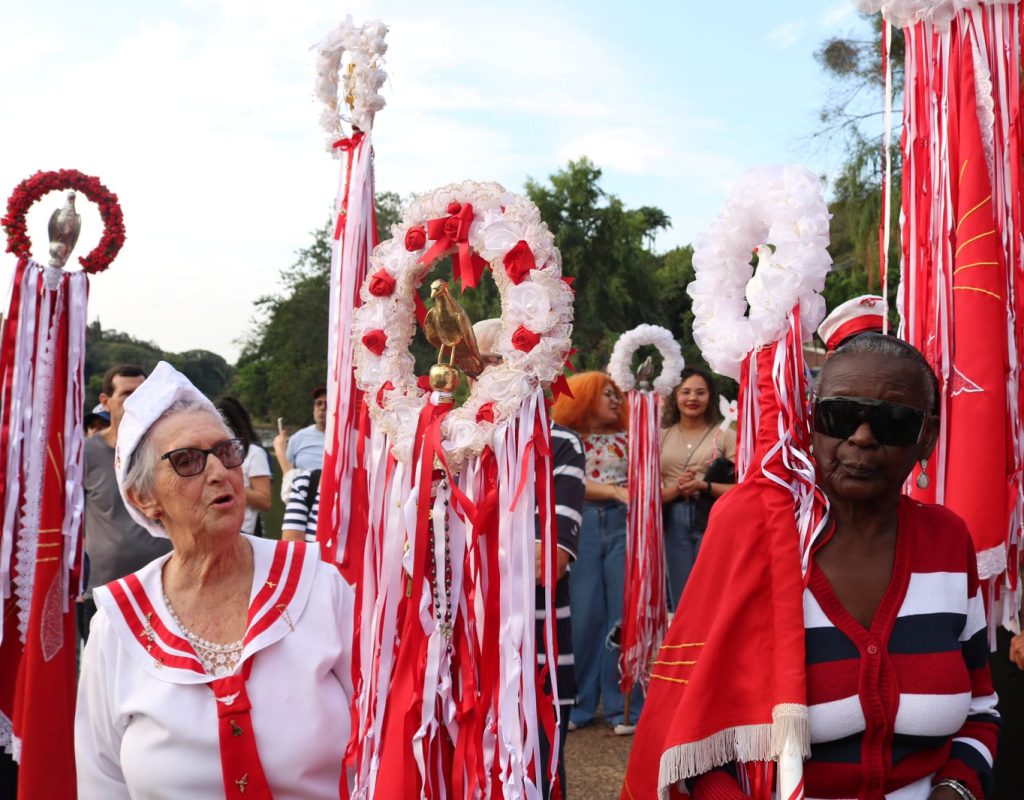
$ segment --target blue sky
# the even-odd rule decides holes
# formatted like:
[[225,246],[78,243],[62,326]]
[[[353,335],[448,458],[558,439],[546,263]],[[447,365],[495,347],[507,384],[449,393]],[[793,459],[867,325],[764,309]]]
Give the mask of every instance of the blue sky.
[[[234,359],[253,314],[252,300],[279,289],[278,275],[330,211],[339,165],[324,152],[313,90],[314,54],[309,48],[350,12],[357,21],[378,17],[390,25],[385,108],[375,123],[377,188],[407,194],[466,179],[495,180],[520,191],[527,176],[540,179],[584,154],[604,169],[604,187],[631,206],[658,205],[672,217],[674,227],[657,239],[660,250],[688,242],[713,218],[739,175],[756,164],[800,162],[827,176],[842,162],[841,143],[811,140],[829,86],[812,54],[829,35],[867,30],[848,0],[781,0],[769,3],[607,2],[428,3],[303,0],[197,0],[84,3],[0,0],[0,127],[3,131],[0,189],[4,194],[34,170],[71,167],[99,176],[122,199],[129,242],[109,272],[92,279],[90,318],[172,350],[207,348]],[[38,257],[45,256],[45,221],[58,199],[52,196],[29,219]],[[99,217],[87,209],[80,250],[93,246],[99,235]],[[14,258],[0,256],[0,277],[6,290]]]

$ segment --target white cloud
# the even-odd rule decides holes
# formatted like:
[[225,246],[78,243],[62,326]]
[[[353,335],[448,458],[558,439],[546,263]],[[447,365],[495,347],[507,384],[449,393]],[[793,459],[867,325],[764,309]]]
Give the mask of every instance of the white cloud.
[[777,25],[770,30],[766,35],[767,40],[778,47],[785,48],[789,48],[793,46],[800,40],[805,24],[805,20],[794,20]]
[[[327,0],[283,5],[277,0],[187,0],[157,7],[126,4],[115,29],[98,20],[90,30],[63,16],[23,8],[8,14],[0,36],[0,118],[7,157],[0,162],[0,193],[37,169],[73,167],[98,176],[121,197],[128,242],[111,270],[93,279],[89,316],[170,350],[205,348],[235,358],[235,340],[247,330],[256,297],[278,290],[278,273],[328,215],[340,167],[324,150],[313,89],[315,55],[310,49],[338,20],[337,4]],[[661,204],[677,221],[672,236],[687,237],[714,213],[741,168],[718,140],[727,123],[691,105],[678,75],[655,71],[612,32],[600,36],[562,5],[479,9],[465,0],[449,2],[443,13],[381,0],[360,0],[345,6],[357,19],[379,16],[391,24],[386,108],[378,116],[375,132],[378,188],[410,193],[468,178],[497,180],[518,191],[529,174],[541,180],[571,157],[590,155],[628,205]],[[45,254],[45,220],[58,201],[51,197],[31,218],[38,254]],[[83,207],[85,228],[78,255],[99,237],[96,215]],[[775,35],[783,46],[802,26]],[[9,270],[11,258],[2,256],[0,274]]]
[[823,14],[819,23],[824,27],[834,27],[848,20],[854,15],[855,9],[851,0],[841,0],[838,4]]

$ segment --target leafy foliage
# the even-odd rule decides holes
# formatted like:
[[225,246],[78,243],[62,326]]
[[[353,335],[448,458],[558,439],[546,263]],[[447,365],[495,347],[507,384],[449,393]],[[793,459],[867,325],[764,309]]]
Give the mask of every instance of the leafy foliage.
[[149,374],[160,360],[165,360],[185,375],[201,391],[210,398],[215,398],[224,393],[234,375],[234,370],[222,356],[205,350],[192,350],[181,353],[166,353],[155,344],[135,339],[129,335],[112,329],[104,330],[99,320],[95,320],[86,330],[86,348],[84,372],[86,387],[86,408],[92,408],[99,400],[103,376],[107,369],[115,364],[126,363],[138,365]]
[[[254,416],[266,420],[281,416],[292,425],[308,424],[311,418],[312,390],[326,382],[327,346],[332,224],[330,219],[312,233],[312,244],[298,251],[296,261],[281,273],[283,292],[256,300],[257,316],[252,330],[244,342],[238,363],[234,389]],[[393,192],[381,192],[376,199],[378,235],[384,238],[390,235],[390,227],[400,220],[401,198]]]
[[550,176],[548,186],[528,179],[526,192],[553,233],[562,256],[563,273],[574,278],[575,302],[573,342],[578,351],[575,361],[582,369],[601,369],[605,367],[615,341],[621,333],[643,322],[655,324],[662,312],[655,276],[660,259],[645,246],[657,231],[671,226],[669,217],[658,208],[627,209],[618,197],[606,193],[600,186],[601,170],[584,157]]
[[[832,81],[830,100],[821,112],[822,128],[816,135],[825,138],[840,133],[848,149],[846,160],[833,184],[830,252],[834,262],[824,293],[829,310],[848,298],[864,293],[880,293],[879,243],[884,163],[884,149],[881,134],[864,132],[867,121],[879,118],[883,106],[884,74],[882,67],[882,23],[880,14],[872,18],[873,37],[867,40],[840,37],[827,40],[816,53],[816,58]],[[900,239],[899,219],[902,167],[899,146],[891,148],[892,182],[890,189],[890,245],[887,255],[887,265],[890,309],[894,303],[899,277]],[[892,68],[894,104],[898,102],[903,87],[904,41],[902,30],[893,29],[889,55]],[[899,132],[894,130],[894,142],[898,142]]]
[[[648,206],[632,209],[601,187],[602,170],[583,158],[552,174],[546,182],[527,180],[526,193],[538,206],[561,251],[564,274],[574,278],[575,303],[573,364],[579,369],[604,369],[615,341],[623,332],[643,323],[660,324],[679,335],[687,362],[704,365],[691,333],[693,314],[685,286],[693,279],[692,248],[686,245],[658,255],[653,252],[653,237],[672,223],[663,210]],[[327,354],[328,300],[331,226],[327,224],[312,233],[313,243],[298,252],[297,262],[282,272],[283,293],[257,301],[258,318],[239,359],[234,389],[256,416],[267,420],[280,415],[292,424],[304,424],[310,415],[310,389],[323,383]],[[487,271],[478,288],[456,295],[474,321],[499,316],[501,298]],[[378,225],[381,238],[389,236],[391,226],[400,220],[400,197],[386,192],[378,197]],[[412,346],[419,374],[425,374],[437,355],[419,334]],[[446,259],[436,265],[430,277],[452,278],[451,260]],[[735,395],[735,384],[725,381],[726,394]],[[420,289],[426,301],[430,279]]]

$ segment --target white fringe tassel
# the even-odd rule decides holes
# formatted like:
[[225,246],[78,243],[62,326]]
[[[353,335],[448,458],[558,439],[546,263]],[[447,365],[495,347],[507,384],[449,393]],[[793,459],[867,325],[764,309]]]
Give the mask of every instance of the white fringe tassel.
[[810,758],[810,740],[808,707],[801,704],[780,704],[773,708],[773,722],[769,724],[739,726],[722,730],[707,738],[673,747],[663,753],[660,761],[658,789],[659,800],[669,800],[669,790],[679,782],[708,772],[714,768],[732,762],[777,761],[788,738],[798,742],[804,759]]

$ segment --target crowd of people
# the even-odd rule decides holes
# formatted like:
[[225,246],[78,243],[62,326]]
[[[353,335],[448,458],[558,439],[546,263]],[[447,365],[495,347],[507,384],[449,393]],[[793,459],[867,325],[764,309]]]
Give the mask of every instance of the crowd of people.
[[[210,796],[222,787],[227,796],[336,796],[351,708],[352,589],[308,547],[292,548],[288,542],[315,542],[327,412],[325,388],[311,391],[313,423],[288,436],[280,424],[271,461],[242,403],[229,396],[212,403],[165,363],[148,376],[135,365],[119,364],[105,373],[99,405],[87,418],[84,471],[87,589],[78,603],[83,652],[76,729],[80,797]],[[970,539],[962,522],[946,510],[909,501],[900,490],[913,466],[928,458],[935,441],[937,383],[925,360],[910,345],[879,334],[882,305],[859,297],[836,310],[819,329],[830,355],[815,387],[814,452],[819,482],[832,507],[832,533],[814,553],[804,598],[811,753],[806,769],[807,796],[928,798],[934,800],[1015,796],[1020,767],[996,756],[1000,717],[989,671],[988,630]],[[636,737],[626,789],[631,797],[655,797],[636,775],[658,776],[659,745],[674,725],[676,675],[625,698],[619,688],[618,655],[627,550],[628,469],[627,398],[606,373],[575,374],[551,410],[558,558],[555,592],[562,733],[557,761],[563,797],[572,789],[564,766],[565,733],[602,722],[618,735]],[[704,612],[691,604],[726,559],[729,536],[758,536],[735,512],[757,487],[736,482],[736,431],[720,416],[717,387],[711,373],[688,366],[666,404],[660,443],[668,608],[677,616]],[[993,664],[1004,698],[1004,747],[1021,747],[1024,638],[1002,633]],[[744,798],[737,764],[727,764],[676,788],[701,799]],[[273,472],[280,470],[285,511],[279,544],[263,527],[260,512],[270,509]],[[720,511],[717,534],[705,543],[712,508],[733,492],[737,497]],[[487,321],[476,326],[481,351],[487,353],[497,329]],[[546,667],[542,610],[537,618],[538,668]],[[541,551],[537,544],[538,609],[543,609]],[[721,521],[732,512],[737,530],[724,536]],[[544,764],[551,745],[542,735]]]

